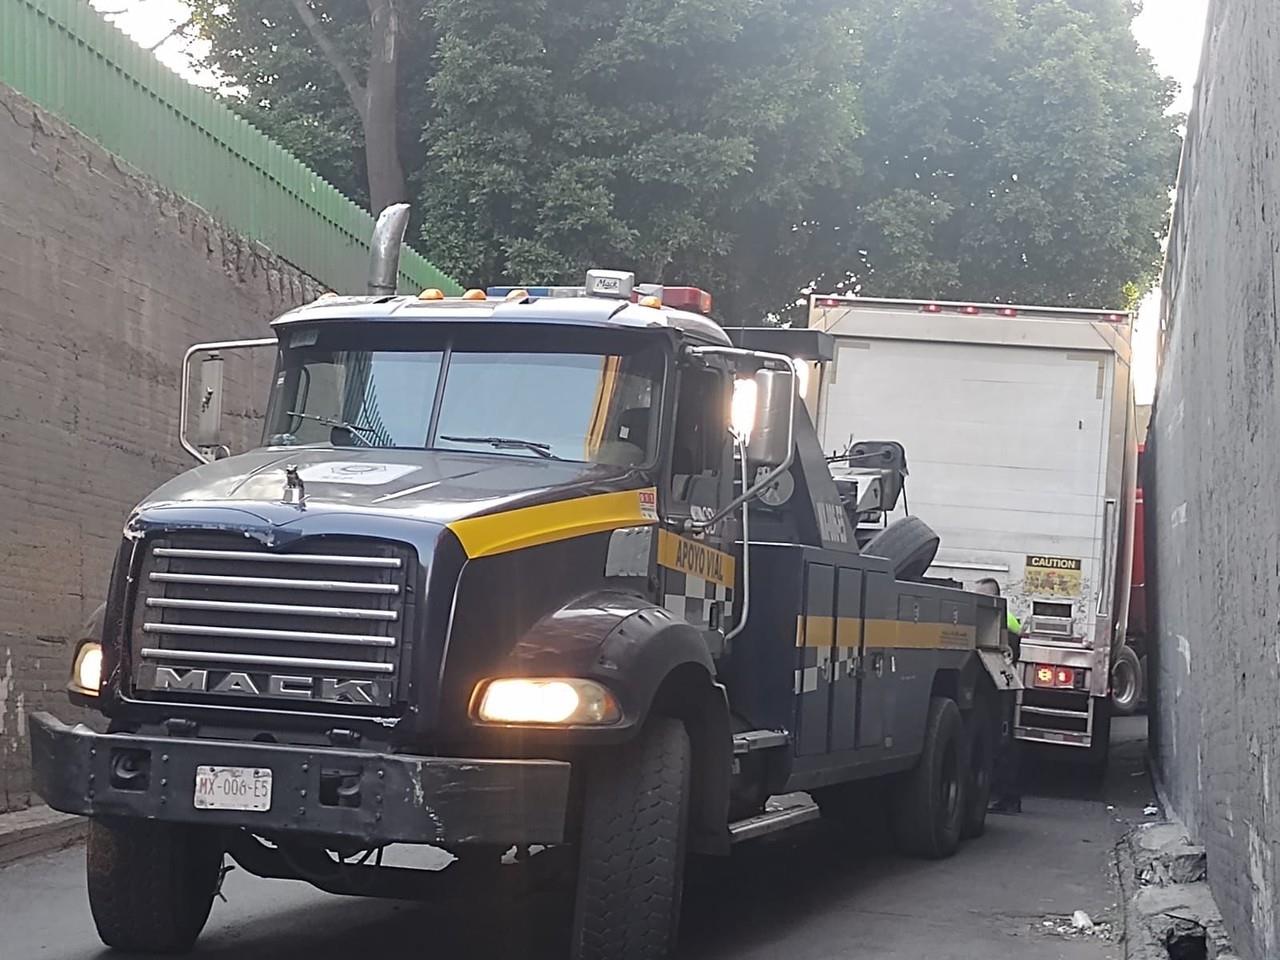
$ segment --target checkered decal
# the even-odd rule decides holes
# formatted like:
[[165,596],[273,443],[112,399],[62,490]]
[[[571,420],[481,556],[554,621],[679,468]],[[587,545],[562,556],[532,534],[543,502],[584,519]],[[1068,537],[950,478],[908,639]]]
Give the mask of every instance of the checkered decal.
[[794,672],[794,694],[816,692],[820,678],[829,679],[830,683],[854,676],[857,659],[857,647],[842,646],[834,648],[834,657],[832,647],[797,647],[797,666]]
[[733,599],[733,589],[699,577],[668,568],[664,570],[665,578],[664,608],[692,625],[713,628],[712,611],[716,603],[720,604],[718,619],[714,620],[714,628],[723,632],[733,621],[732,607]]

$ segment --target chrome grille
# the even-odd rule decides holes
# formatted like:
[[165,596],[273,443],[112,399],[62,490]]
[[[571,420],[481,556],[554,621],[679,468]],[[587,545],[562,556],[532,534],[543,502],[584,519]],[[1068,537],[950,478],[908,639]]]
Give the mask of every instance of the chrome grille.
[[227,699],[261,705],[383,712],[395,702],[410,599],[411,552],[392,543],[342,538],[316,538],[273,551],[238,538],[185,534],[152,541],[139,572],[131,631],[134,691],[140,698],[198,702]]

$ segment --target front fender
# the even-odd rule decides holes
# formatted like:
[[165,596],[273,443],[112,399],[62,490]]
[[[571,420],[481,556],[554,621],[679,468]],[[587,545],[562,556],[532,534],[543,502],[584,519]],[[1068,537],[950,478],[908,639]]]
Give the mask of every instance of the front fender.
[[692,667],[701,671],[710,686],[715,673],[712,659],[700,631],[643,598],[615,592],[600,592],[583,596],[541,619],[521,638],[501,669],[502,676],[578,676],[600,681],[617,695],[624,719],[610,731],[633,731],[643,724],[664,681],[678,669]]
[[620,724],[607,728],[555,732],[559,743],[606,744],[633,737],[653,712],[680,718],[686,726],[694,752],[690,804],[691,848],[698,852],[719,854],[728,853],[727,824],[733,756],[729,710],[724,688],[715,682],[714,664],[699,630],[639,597],[609,593],[585,596],[543,619],[517,645],[510,666],[524,676],[582,676],[600,681],[617,695],[624,715]]

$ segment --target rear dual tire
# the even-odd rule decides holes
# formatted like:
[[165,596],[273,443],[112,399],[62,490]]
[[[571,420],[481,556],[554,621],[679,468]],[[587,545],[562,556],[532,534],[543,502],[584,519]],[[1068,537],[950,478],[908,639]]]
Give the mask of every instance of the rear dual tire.
[[955,701],[935,696],[931,702],[926,724],[923,750],[915,768],[903,777],[898,786],[891,815],[891,828],[898,848],[905,854],[928,859],[942,859],[954,854],[959,845],[966,818],[966,755],[964,723]]

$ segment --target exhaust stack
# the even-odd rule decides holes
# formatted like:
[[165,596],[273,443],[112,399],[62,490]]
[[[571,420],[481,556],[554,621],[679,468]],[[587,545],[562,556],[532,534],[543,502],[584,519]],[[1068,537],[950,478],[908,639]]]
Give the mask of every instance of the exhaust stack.
[[385,207],[377,218],[371,241],[371,256],[368,283],[368,293],[372,296],[390,296],[396,294],[398,266],[401,248],[408,223],[410,207],[404,202]]

